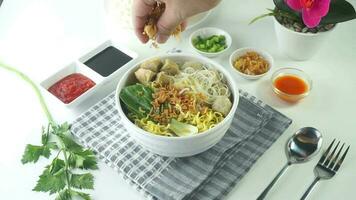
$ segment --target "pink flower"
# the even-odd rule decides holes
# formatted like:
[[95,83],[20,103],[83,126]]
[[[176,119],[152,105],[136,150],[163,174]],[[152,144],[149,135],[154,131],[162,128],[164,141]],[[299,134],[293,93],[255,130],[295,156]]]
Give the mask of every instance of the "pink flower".
[[329,10],[330,2],[330,0],[285,0],[285,1],[290,8],[296,11],[301,12],[302,12],[302,18],[305,25],[310,28],[313,28],[319,25],[320,22],[322,17],[326,16]]

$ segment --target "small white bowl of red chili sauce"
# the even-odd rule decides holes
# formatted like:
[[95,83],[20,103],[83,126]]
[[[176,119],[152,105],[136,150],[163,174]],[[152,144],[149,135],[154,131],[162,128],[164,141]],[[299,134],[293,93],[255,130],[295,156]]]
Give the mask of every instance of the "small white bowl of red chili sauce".
[[303,71],[299,69],[293,68],[280,68],[274,72],[271,78],[272,86],[274,93],[280,98],[288,102],[294,103],[304,98],[309,95],[309,94],[312,89],[312,81],[310,77]]
[[60,101],[67,106],[73,106],[78,104],[82,102],[85,98],[93,93],[93,89],[97,86],[98,83],[102,82],[102,78],[81,63],[77,62],[74,62],[66,66],[56,73],[41,83],[41,86],[48,91],[51,95],[55,97]]
[[68,107],[72,107],[77,105],[82,102],[90,96],[94,94],[97,89],[107,83],[115,81],[119,75],[128,70],[131,65],[130,65],[137,56],[137,54],[109,40],[108,40],[98,46],[77,60],[66,66],[39,84],[50,93],[50,95],[55,97],[61,102]]

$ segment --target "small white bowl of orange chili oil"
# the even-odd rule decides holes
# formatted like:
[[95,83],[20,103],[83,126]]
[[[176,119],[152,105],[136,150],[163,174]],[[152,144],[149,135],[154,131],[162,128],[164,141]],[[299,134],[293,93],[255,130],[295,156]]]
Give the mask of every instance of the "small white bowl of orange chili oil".
[[281,68],[274,72],[271,78],[271,79],[273,90],[277,96],[286,101],[289,102],[293,103],[298,101],[306,97],[310,92],[312,88],[312,81],[310,77],[303,71],[299,69],[293,68]]

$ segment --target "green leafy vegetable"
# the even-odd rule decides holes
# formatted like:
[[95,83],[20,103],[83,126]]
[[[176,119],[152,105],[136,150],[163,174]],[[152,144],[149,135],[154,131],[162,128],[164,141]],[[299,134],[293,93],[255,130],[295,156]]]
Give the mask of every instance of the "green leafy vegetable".
[[73,196],[76,196],[80,197],[85,200],[90,200],[91,199],[89,195],[90,194],[85,193],[72,190],[71,193]]
[[88,173],[84,174],[72,174],[71,179],[71,183],[73,187],[80,189],[93,189],[94,182],[94,178],[92,174]]
[[79,152],[83,151],[83,149],[80,145],[73,141],[69,135],[67,134],[62,134],[57,136],[61,139],[62,143],[63,141],[63,146],[66,150],[70,150],[72,152]]
[[198,133],[198,128],[195,126],[188,124],[180,122],[174,119],[172,119],[169,125],[169,129],[173,131],[177,136],[186,136],[193,135]]
[[98,169],[96,158],[93,151],[85,149],[74,141],[71,136],[70,129],[70,125],[66,123],[59,125],[56,124],[38,88],[31,79],[21,72],[14,68],[0,62],[0,67],[13,72],[29,84],[30,84],[38,97],[42,108],[49,122],[48,126],[42,129],[41,141],[42,145],[36,145],[28,144],[26,147],[23,155],[21,161],[24,164],[32,162],[35,163],[42,157],[49,158],[52,154],[53,149],[57,152],[50,165],[46,166],[37,183],[33,190],[33,191],[44,192],[49,192],[49,194],[57,193],[56,200],[71,200],[75,197],[87,200],[91,199],[89,194],[75,190],[72,188],[83,189],[94,189],[94,177],[89,173],[73,173],[74,169],[76,172],[80,169]]
[[137,84],[135,85],[131,85],[124,88],[122,90],[119,95],[122,102],[124,103],[128,110],[129,110],[135,114],[140,118],[146,117],[152,109],[152,105],[151,103],[153,99],[152,96],[153,90],[149,87],[145,86],[141,84]]
[[96,158],[93,151],[89,150],[82,150],[84,151],[76,152],[70,152],[68,159],[70,167],[74,168],[87,169],[91,169],[93,170],[98,169],[97,164]]
[[55,200],[71,200],[73,196],[72,194],[72,190],[65,189],[58,193],[58,195]]
[[22,163],[25,164],[31,162],[32,162],[36,163],[40,157],[41,156],[45,156],[43,157],[49,158],[51,154],[50,151],[50,149],[46,146],[37,146],[29,144],[28,144],[25,149],[25,151],[21,160]]
[[[52,164],[51,165],[46,167],[46,168],[40,177],[33,191],[44,192],[48,192],[51,194],[58,192],[59,192],[65,188],[66,184],[66,174],[63,168],[64,168],[64,162],[62,159],[62,162],[52,162]],[[50,168],[54,169],[55,170],[51,172]],[[54,163],[57,166],[53,166]]]
[[75,190],[71,190],[65,189],[58,193],[58,195],[55,200],[70,200],[76,197],[78,197],[84,200],[89,200],[91,199],[89,194],[81,192]]

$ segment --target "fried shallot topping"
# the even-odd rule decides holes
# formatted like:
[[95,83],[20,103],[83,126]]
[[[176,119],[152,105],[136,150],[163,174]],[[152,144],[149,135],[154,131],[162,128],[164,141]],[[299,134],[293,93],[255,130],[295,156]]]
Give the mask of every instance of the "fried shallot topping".
[[[152,46],[156,48],[158,48],[158,45],[156,40],[157,38],[157,31],[158,33],[157,23],[160,17],[163,13],[165,9],[165,4],[157,1],[153,7],[151,12],[147,18],[147,21],[144,27],[144,31],[143,34],[147,35],[150,40],[152,40]],[[181,25],[178,25],[175,29],[171,34],[171,35],[175,37],[179,37],[180,33],[182,32],[182,28]]]
[[165,125],[169,123],[169,119],[178,118],[178,116],[189,112],[194,114],[199,112],[202,114],[206,113],[209,107],[202,101],[207,98],[201,93],[195,94],[190,92],[184,89],[180,90],[176,88],[171,85],[167,85],[159,88],[153,95],[153,99],[152,106],[153,104],[153,109],[150,115],[154,121],[158,122]]

